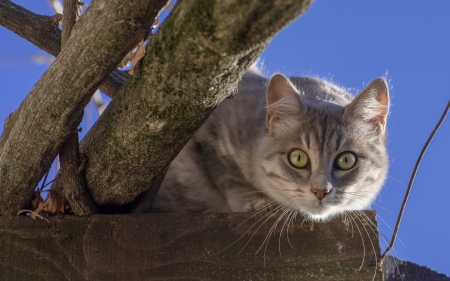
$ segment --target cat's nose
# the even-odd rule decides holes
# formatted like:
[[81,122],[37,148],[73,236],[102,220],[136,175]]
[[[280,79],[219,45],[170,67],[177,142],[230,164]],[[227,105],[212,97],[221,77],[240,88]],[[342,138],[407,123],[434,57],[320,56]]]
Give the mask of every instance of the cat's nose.
[[323,189],[313,189],[312,191],[320,201],[321,200],[328,194],[328,191]]

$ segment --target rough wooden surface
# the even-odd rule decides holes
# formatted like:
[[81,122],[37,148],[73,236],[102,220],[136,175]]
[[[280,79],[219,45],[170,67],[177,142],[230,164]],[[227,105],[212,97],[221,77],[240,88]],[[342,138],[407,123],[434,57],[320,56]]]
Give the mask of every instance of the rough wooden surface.
[[[353,227],[338,219],[326,224],[305,222],[299,215],[288,228],[281,220],[274,235],[267,236],[277,217],[273,217],[264,224],[266,214],[241,213],[237,214],[201,214],[193,215],[159,214],[74,217],[69,216],[50,218],[51,223],[26,217],[0,217],[0,280],[21,281],[62,281],[66,280],[77,281],[110,281],[123,280],[130,281],[153,280],[331,280],[381,280],[381,275],[378,271],[375,278],[374,250],[380,255],[377,237],[369,230],[374,249],[364,229],[368,229],[369,223],[361,218],[354,217]],[[374,212],[366,211],[367,216],[375,223]],[[358,233],[357,226],[361,229],[362,235]],[[268,236],[270,241],[264,242]]]

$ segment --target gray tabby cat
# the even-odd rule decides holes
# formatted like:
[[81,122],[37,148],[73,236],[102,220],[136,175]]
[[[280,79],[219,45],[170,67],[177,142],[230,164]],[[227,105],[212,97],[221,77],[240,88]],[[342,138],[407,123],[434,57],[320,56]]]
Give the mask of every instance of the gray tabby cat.
[[389,104],[388,87],[384,79],[375,79],[355,98],[340,88],[328,82],[314,78],[292,77],[288,79],[280,74],[275,74],[269,81],[256,69],[252,69],[243,76],[238,86],[238,92],[233,98],[223,101],[170,165],[167,175],[152,206],[156,211],[185,213],[194,212],[244,212],[277,206],[303,213],[313,220],[326,220],[339,213],[366,208],[374,199],[384,183],[388,167],[388,158],[385,145],[385,130]]

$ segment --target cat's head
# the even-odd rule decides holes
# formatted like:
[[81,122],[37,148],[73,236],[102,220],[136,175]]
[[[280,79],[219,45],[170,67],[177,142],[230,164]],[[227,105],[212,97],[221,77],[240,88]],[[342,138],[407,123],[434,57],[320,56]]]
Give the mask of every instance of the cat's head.
[[[384,79],[377,79],[372,82],[347,105],[340,105],[328,102],[314,102],[305,98],[287,78],[280,74],[275,74],[270,80],[267,90],[267,129],[258,155],[260,188],[273,199],[287,206],[302,212],[314,220],[326,220],[339,213],[349,210],[364,209],[375,199],[385,180],[388,168],[388,158],[385,145],[385,130],[389,104],[388,87]],[[310,95],[325,96],[329,93],[310,93]],[[319,87],[312,91],[322,91]]]

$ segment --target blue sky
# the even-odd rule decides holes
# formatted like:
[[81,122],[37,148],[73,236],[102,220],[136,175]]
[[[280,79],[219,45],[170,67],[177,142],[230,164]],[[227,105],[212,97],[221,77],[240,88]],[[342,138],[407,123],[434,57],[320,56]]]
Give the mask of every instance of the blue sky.
[[[439,0],[431,2],[417,1],[395,1],[317,0],[308,12],[280,33],[261,56],[266,73],[281,72],[287,75],[305,75],[322,77],[351,90],[355,94],[374,78],[384,76],[389,79],[391,90],[391,109],[388,121],[388,147],[391,159],[389,177],[383,190],[373,206],[386,224],[379,220],[380,231],[389,238],[392,232],[389,227],[393,228],[411,172],[422,147],[436,123],[450,97],[450,1]],[[430,267],[442,273],[450,274],[450,243],[448,237],[450,230],[450,128],[450,120],[446,120],[430,146],[419,169],[400,229],[399,236],[403,244],[396,241],[395,252],[397,257]],[[35,64],[33,57],[46,53],[0,26],[0,121],[17,107],[49,65]],[[37,13],[51,15],[52,11],[45,0],[21,0],[16,2]]]

